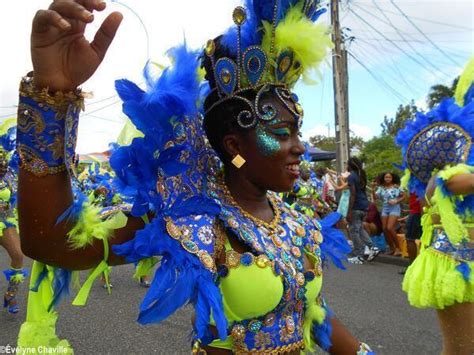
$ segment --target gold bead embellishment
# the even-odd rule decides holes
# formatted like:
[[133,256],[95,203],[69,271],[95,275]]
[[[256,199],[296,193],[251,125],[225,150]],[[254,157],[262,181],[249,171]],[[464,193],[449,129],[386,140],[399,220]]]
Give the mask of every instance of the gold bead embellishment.
[[270,261],[268,257],[262,254],[255,259],[255,261],[256,265],[261,268],[263,268],[268,267],[266,266],[270,264]]
[[227,85],[228,84],[230,83],[231,79],[231,74],[229,70],[225,69],[223,69],[220,75],[221,77],[222,82]]
[[233,20],[236,25],[240,26],[246,21],[247,17],[246,12],[244,8],[240,6],[239,6],[235,8],[232,15]]
[[295,278],[299,286],[300,284],[300,286],[304,285],[305,281],[305,276],[301,273],[300,272],[296,274]]
[[205,50],[206,55],[210,57],[214,55],[216,47],[215,44],[214,40],[210,39],[211,40],[208,40],[206,45]]
[[244,339],[246,330],[244,326],[239,324],[237,325],[236,325],[232,328],[231,333],[232,338],[237,341],[239,340],[243,340]]
[[295,323],[292,317],[287,317],[285,321],[286,325],[286,329],[289,334],[293,334],[295,330]]
[[279,68],[280,72],[285,73],[287,72],[291,64],[291,61],[289,56],[285,56],[280,62],[279,64]]
[[235,268],[239,266],[240,264],[240,255],[236,252],[233,250],[232,250],[226,253],[226,264],[227,264],[229,268]]
[[206,251],[204,250],[202,250],[198,252],[198,254],[199,258],[203,265],[208,269],[215,271],[216,269],[215,262],[211,255]]
[[302,116],[304,112],[303,107],[302,108],[301,104],[297,103],[295,103],[295,108],[298,114]]
[[300,226],[299,225],[296,229],[296,234],[301,237],[304,237],[306,234],[305,228],[304,228]]
[[180,228],[175,224],[173,222],[170,218],[166,218],[166,229],[169,235],[174,239],[179,240],[182,236],[182,232]]

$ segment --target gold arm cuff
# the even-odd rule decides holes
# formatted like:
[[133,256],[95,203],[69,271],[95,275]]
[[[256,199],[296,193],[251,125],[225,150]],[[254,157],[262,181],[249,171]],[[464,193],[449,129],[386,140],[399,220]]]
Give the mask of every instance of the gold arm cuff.
[[84,98],[88,95],[82,92],[80,88],[69,92],[57,92],[53,94],[50,93],[48,88],[38,89],[33,85],[33,77],[30,72],[28,75],[22,78],[19,91],[21,97],[28,97],[36,101],[41,108],[45,106],[51,108],[55,111],[62,113],[65,113],[70,106],[83,110],[84,110]]

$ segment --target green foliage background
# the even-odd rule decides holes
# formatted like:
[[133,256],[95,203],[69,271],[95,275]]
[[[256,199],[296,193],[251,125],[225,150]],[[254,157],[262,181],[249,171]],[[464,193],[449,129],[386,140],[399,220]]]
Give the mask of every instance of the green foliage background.
[[[367,141],[352,134],[350,138],[350,142],[351,150],[359,151],[358,155],[365,164],[365,168],[369,181],[373,180],[377,175],[385,171],[394,172],[402,176],[402,171],[395,166],[402,163],[401,149],[395,144],[394,140],[398,131],[405,126],[406,122],[414,118],[419,109],[412,100],[409,104],[399,106],[394,117],[390,118],[385,116],[381,124],[382,130],[382,134]],[[431,87],[427,95],[426,102],[430,110],[445,98],[453,95],[459,77],[453,80],[451,87],[443,85],[435,85]],[[335,137],[329,137],[321,135],[317,135],[308,139],[311,145],[327,151],[334,151],[336,147]],[[334,168],[334,162],[326,162],[317,164],[323,166]]]

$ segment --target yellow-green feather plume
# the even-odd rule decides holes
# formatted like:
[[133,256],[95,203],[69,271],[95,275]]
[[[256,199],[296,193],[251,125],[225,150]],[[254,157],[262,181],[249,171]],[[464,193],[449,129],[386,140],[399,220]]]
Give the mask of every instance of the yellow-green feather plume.
[[[301,10],[301,3],[288,11],[287,15],[278,25],[275,30],[275,42],[274,42],[276,58],[281,52],[289,49],[294,52],[295,58],[293,59],[302,65],[298,68],[291,68],[285,81],[290,87],[295,84],[300,74],[306,82],[313,82],[312,77],[314,73],[333,45],[328,34],[328,27],[322,24],[315,24],[310,20],[304,16]],[[264,30],[264,36],[262,42],[263,49],[268,53],[270,52],[272,32],[272,28],[271,24],[267,22],[263,22]],[[274,59],[270,58],[270,65],[275,66]],[[271,70],[268,75],[273,75],[274,70]]]
[[455,93],[454,97],[456,102],[459,106],[464,106],[464,97],[469,89],[474,83],[474,56],[468,63],[460,77],[460,78],[456,87]]

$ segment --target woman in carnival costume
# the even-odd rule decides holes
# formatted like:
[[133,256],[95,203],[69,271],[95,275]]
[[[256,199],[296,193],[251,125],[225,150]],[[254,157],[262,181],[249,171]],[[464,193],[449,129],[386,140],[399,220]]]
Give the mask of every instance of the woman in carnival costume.
[[16,178],[15,167],[16,157],[12,152],[15,146],[15,135],[16,127],[11,127],[15,121],[6,120],[0,127],[0,142],[1,146],[0,151],[0,244],[7,252],[10,258],[10,268],[3,271],[8,285],[7,290],[4,294],[3,305],[10,313],[15,313],[19,312],[19,308],[16,298],[19,286],[27,275],[26,269],[23,269],[23,255],[20,245],[20,240],[17,229],[16,204]]
[[[34,75],[23,79],[20,89],[18,150],[21,157],[19,211],[24,253],[39,261],[32,278],[40,293],[44,282],[51,282],[53,293],[48,311],[54,310],[54,303],[67,289],[67,270],[94,269],[91,275],[97,275],[109,265],[139,261],[144,271],[157,255],[162,257],[151,286],[140,307],[139,323],[158,323],[187,303],[195,305],[193,351],[204,353],[268,353],[297,354],[303,349],[312,351],[316,343],[333,354],[368,354],[371,349],[353,337],[332,314],[320,294],[323,261],[329,258],[340,266],[348,247],[342,234],[331,226],[341,217],[336,213],[321,221],[311,219],[285,206],[273,192],[290,191],[299,174],[300,155],[305,151],[298,137],[303,111],[291,89],[301,75],[307,75],[321,61],[330,45],[325,28],[312,24],[321,13],[313,1],[247,1],[247,10],[238,6],[232,15],[236,26],[214,41],[208,41],[204,55],[179,47],[170,52],[174,64],[154,80],[147,71],[147,92],[125,79],[115,83],[126,113],[143,136],[134,139],[130,145],[118,148],[110,160],[123,194],[133,198],[133,206],[125,222],[110,224],[110,217],[95,213],[94,207],[83,201],[74,202],[70,187],[78,116],[83,104],[82,93],[76,88],[95,72],[123,18],[118,12],[109,15],[90,44],[83,37],[86,24],[93,21],[92,10],[104,10],[105,3],[92,1],[56,1],[46,10],[38,12],[33,22],[32,47]],[[41,317],[33,317],[20,334],[19,346],[32,342],[27,329],[43,322],[54,326],[54,313],[49,321],[44,311]],[[46,212],[39,203],[44,197],[57,203]],[[206,72],[207,82],[202,83],[199,78],[200,56]],[[54,155],[56,141],[63,143],[62,155]],[[44,141],[52,149],[40,150],[34,145]],[[49,337],[50,345],[60,341]],[[53,279],[45,269],[54,271]],[[38,230],[45,232],[38,238]]]
[[419,308],[435,308],[438,314],[444,345],[443,354],[474,354],[474,175],[474,148],[472,140],[474,129],[474,60],[471,61],[460,79],[456,92],[455,99],[446,99],[428,113],[419,113],[397,135],[397,143],[402,147],[407,174],[404,179],[410,191],[424,197],[424,214],[422,218],[423,233],[421,238],[423,250],[406,272],[403,282],[403,290],[407,293],[410,304]]

